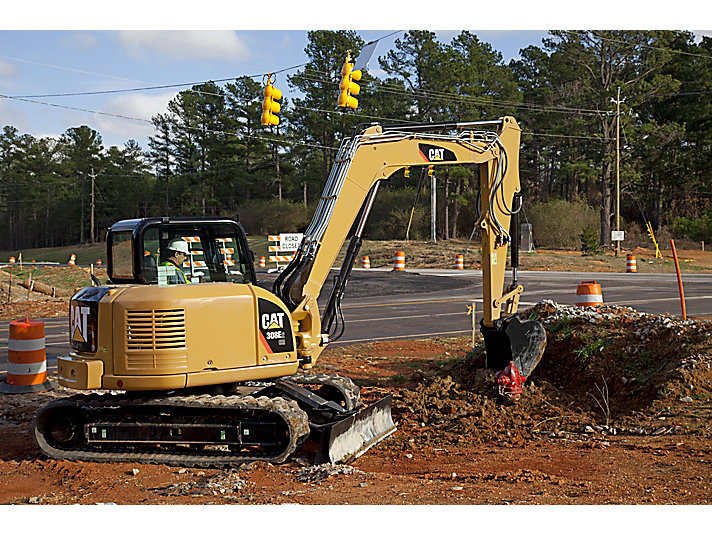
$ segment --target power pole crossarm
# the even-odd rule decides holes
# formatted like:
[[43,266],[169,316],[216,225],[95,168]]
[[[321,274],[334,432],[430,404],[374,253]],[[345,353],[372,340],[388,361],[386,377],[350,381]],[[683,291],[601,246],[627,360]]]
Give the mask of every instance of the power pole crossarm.
[[[616,103],[617,107],[616,112],[616,189],[616,231],[620,233],[620,141],[620,88],[618,86]],[[615,254],[617,258],[620,254],[621,242],[618,239]]]

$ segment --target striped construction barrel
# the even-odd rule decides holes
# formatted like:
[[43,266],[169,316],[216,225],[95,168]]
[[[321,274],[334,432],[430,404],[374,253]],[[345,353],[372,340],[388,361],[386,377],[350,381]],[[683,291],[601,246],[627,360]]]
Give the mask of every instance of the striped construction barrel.
[[362,267],[365,269],[370,269],[370,257],[368,256],[364,256],[362,260]]
[[258,266],[261,267],[261,268],[266,266],[266,258],[265,256],[261,256],[259,259],[259,263]]
[[396,251],[394,258],[393,267],[393,271],[405,271],[405,252],[401,251]]
[[464,268],[464,256],[461,254],[456,254],[455,268],[459,270],[463,270]]
[[0,392],[7,393],[21,393],[51,389],[54,386],[47,381],[44,321],[26,318],[28,319],[11,321],[9,325],[8,364],[5,384],[0,384]]
[[601,286],[594,281],[586,281],[578,285],[577,292],[576,305],[582,307],[588,307],[603,306],[603,300]]
[[626,266],[626,272],[630,272],[634,273],[637,272],[637,266],[636,257],[632,255],[628,255],[627,257]]
[[13,265],[16,261],[16,258],[14,257],[10,257],[9,259],[9,263],[13,263]]

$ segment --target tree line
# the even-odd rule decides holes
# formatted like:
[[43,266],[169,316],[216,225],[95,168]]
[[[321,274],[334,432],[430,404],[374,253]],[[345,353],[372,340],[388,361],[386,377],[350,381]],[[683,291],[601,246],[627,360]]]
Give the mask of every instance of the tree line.
[[[587,204],[599,212],[596,230],[601,245],[609,247],[618,214],[627,223],[651,224],[656,231],[665,226],[697,240],[712,240],[712,139],[712,39],[697,41],[692,33],[676,31],[551,31],[541,45],[521,49],[519,59],[504,63],[501,53],[466,30],[445,44],[429,31],[405,31],[391,50],[376,60],[380,77],[364,73],[357,111],[345,113],[335,109],[340,73],[347,50],[356,58],[365,44],[355,31],[309,31],[305,64],[290,73],[277,73],[276,87],[297,89],[294,99],[283,99],[279,126],[268,128],[260,126],[263,80],[243,76],[223,85],[210,81],[181,92],[152,120],[155,130],[145,150],[133,139],[121,147],[105,147],[100,133],[83,124],[69,129],[58,139],[36,138],[6,124],[0,134],[0,250],[65,245],[101,240],[107,226],[117,220],[131,217],[247,214],[248,231],[257,232],[266,227],[249,229],[251,205],[278,211],[281,206],[301,206],[306,213],[314,206],[336,156],[340,141],[365,124],[485,120],[513,114],[523,128],[520,167],[526,209],[553,200]],[[442,238],[469,236],[475,218],[476,176],[472,168],[446,167],[437,170],[439,231]],[[398,228],[416,195],[420,173],[411,171],[411,179],[394,175],[372,215],[384,228]],[[615,212],[620,191],[620,214]]]

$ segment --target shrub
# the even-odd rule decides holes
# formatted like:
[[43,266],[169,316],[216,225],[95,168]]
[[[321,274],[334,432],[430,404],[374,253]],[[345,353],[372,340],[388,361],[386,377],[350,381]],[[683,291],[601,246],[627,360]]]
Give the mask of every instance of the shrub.
[[[383,240],[404,239],[410,218],[416,192],[414,188],[410,188],[399,190],[390,190],[382,186],[377,196],[367,224],[364,231],[364,237],[375,240]],[[420,200],[413,214],[409,235],[410,240],[427,239],[430,235],[430,212],[428,190],[425,186],[422,191]]]
[[303,204],[284,200],[280,202],[276,200],[252,200],[241,205],[239,213],[240,221],[248,234],[257,235],[262,235],[295,232],[303,232],[306,228],[311,219],[312,211],[304,208]]
[[581,242],[581,249],[584,254],[589,255],[595,255],[600,254],[599,243],[599,235],[594,226],[591,225],[586,227],[580,236]]
[[703,241],[708,242],[712,241],[712,212],[702,213],[698,218],[675,217],[673,224],[675,234],[687,237],[695,241]]
[[535,205],[529,210],[528,217],[529,221],[532,225],[533,235],[536,245],[542,248],[546,248],[580,250],[582,243],[582,236],[585,231],[594,232],[596,236],[600,235],[600,223],[598,211],[584,202],[569,202],[565,200],[557,199]]

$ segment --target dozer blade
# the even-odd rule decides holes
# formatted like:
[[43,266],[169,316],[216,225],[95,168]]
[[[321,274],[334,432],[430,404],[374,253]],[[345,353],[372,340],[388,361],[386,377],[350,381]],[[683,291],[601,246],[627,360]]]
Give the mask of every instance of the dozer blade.
[[487,367],[496,371],[503,371],[512,360],[523,376],[528,377],[542,358],[546,345],[546,331],[540,322],[532,320],[521,320],[515,315],[510,317],[497,320],[494,327],[487,327],[481,324],[481,331],[484,338],[486,353],[486,363]]
[[319,425],[314,424],[310,425],[319,435],[319,442],[315,460],[315,464],[330,463],[344,463],[359,457],[370,448],[396,431],[396,427],[392,419],[391,409],[392,405],[392,395],[388,395],[370,406],[337,421]]

